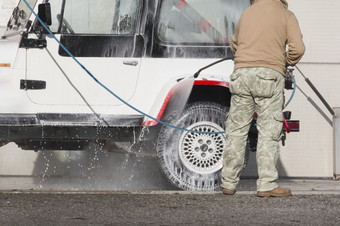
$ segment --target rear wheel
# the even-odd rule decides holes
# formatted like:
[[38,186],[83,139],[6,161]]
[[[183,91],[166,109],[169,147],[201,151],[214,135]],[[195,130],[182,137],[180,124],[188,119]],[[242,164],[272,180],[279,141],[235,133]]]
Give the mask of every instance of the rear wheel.
[[[223,151],[226,145],[226,142],[224,133],[214,134],[203,134],[194,132],[184,131],[167,126],[163,126],[158,137],[157,148],[157,155],[161,169],[173,185],[185,190],[218,190],[220,182],[220,171],[222,167]],[[170,124],[193,131],[216,132],[222,132],[224,129],[224,125],[229,108],[218,104],[206,102],[198,102],[187,106],[183,113],[178,117],[173,116],[167,120]]]

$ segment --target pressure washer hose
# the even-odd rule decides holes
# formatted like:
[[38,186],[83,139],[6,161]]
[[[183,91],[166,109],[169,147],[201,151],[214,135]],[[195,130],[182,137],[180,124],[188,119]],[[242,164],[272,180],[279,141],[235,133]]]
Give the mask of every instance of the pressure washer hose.
[[286,108],[292,100],[295,94],[296,88],[296,81],[294,76],[288,69],[288,76],[290,76],[292,78],[293,82],[293,90],[291,95],[289,99],[285,104],[284,108]]
[[[163,125],[176,129],[184,131],[193,133],[206,134],[221,134],[225,133],[225,131],[213,132],[207,132],[201,131],[191,130],[173,125],[169,124],[154,117],[136,108],[130,104],[125,101],[97,79],[92,73],[73,56],[69,51],[56,37],[44,23],[34,11],[32,7],[28,4],[26,0],[23,0],[29,9],[38,20],[40,23],[44,28],[55,40],[65,51],[90,77],[98,84],[121,102],[137,112]],[[197,78],[200,72],[218,63],[225,61],[228,58],[224,58],[206,66],[195,73],[194,77]],[[295,88],[296,86],[294,77],[293,76],[294,82],[294,90],[292,95],[289,101],[286,105],[288,105],[291,100],[292,99],[295,92]]]

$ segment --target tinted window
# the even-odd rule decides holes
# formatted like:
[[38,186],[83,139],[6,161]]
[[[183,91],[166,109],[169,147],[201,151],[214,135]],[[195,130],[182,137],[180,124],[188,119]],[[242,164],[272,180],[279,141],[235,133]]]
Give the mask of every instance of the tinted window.
[[141,3],[141,0],[103,0],[99,1],[91,0],[66,0],[64,9],[61,8],[61,0],[55,0],[55,3],[51,0],[52,10],[52,18],[53,23],[51,27],[54,32],[58,31],[60,21],[63,20],[60,32],[64,34],[70,33],[71,34],[114,34],[112,35],[120,34],[122,35],[135,34],[137,25],[137,20]]
[[157,30],[158,37],[162,42],[179,43],[228,43],[233,33],[240,16],[242,13],[250,4],[250,0],[170,0],[162,1],[159,17],[159,21]]

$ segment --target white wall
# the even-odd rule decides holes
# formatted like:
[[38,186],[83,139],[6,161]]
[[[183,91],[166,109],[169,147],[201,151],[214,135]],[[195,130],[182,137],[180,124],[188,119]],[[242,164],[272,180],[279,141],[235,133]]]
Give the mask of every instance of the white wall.
[[[287,145],[282,148],[281,156],[279,166],[280,176],[297,177],[333,177],[333,130],[332,123],[333,119],[331,115],[306,83],[297,70],[295,74],[298,86],[293,102],[289,105],[287,109],[293,112],[293,119],[300,119],[300,133],[294,133],[288,134]],[[340,94],[339,90],[340,80],[340,42],[338,37],[340,36],[340,0],[326,0],[322,1],[310,0],[288,0],[290,10],[292,10],[298,18],[306,46],[306,52],[301,62],[298,66],[308,78],[309,78],[332,107],[340,107]],[[0,157],[3,162],[6,157],[10,162],[0,165],[0,175],[23,174],[33,166],[25,166],[21,171],[18,165],[29,164],[34,164],[34,154],[27,154],[27,152],[22,152],[14,151],[17,146],[9,144],[0,148]],[[0,28],[6,25],[12,9],[19,0],[0,0]],[[18,157],[8,158],[8,151]],[[250,175],[254,174],[255,170],[248,170]],[[291,92],[287,91],[287,99]],[[13,171],[8,170],[13,165]],[[23,155],[27,155],[26,161]],[[27,161],[27,159],[32,159],[32,161]]]
[[[295,14],[298,18],[303,35],[306,48],[306,52],[301,62],[298,66],[302,71],[312,82],[323,96],[327,100],[331,107],[340,107],[340,94],[339,90],[340,78],[340,44],[338,40],[340,33],[340,1],[336,0],[327,0],[323,1],[309,0],[288,0],[289,7]],[[298,71],[294,71],[299,88],[293,101],[287,109],[293,111],[293,119],[299,119],[301,123],[301,131],[296,134],[290,134],[288,137],[287,145],[283,150],[281,155],[282,175],[292,176],[329,177],[333,176],[333,131],[332,122],[333,118],[316,95],[306,83]]]

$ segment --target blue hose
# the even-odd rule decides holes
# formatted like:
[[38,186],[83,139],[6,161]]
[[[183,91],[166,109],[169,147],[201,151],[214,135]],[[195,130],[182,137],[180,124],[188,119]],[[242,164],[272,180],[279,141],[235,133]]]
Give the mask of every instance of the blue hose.
[[286,108],[292,100],[295,94],[296,88],[296,81],[294,75],[293,76],[292,72],[289,71],[288,73],[290,77],[291,76],[292,77],[294,86],[293,89],[292,93],[288,101],[286,102],[285,107]]
[[[225,131],[213,132],[206,132],[202,131],[190,130],[172,125],[160,120],[159,120],[152,116],[136,108],[125,101],[97,79],[96,77],[92,75],[92,73],[73,56],[69,51],[55,36],[39,17],[34,11],[30,5],[28,4],[26,0],[23,0],[27,6],[40,23],[44,28],[58,43],[65,51],[82,69],[98,84],[107,91],[124,104],[126,105],[137,112],[159,123],[172,128],[188,132],[204,134],[221,134],[225,133]],[[293,77],[294,85],[294,89],[291,97],[287,103],[286,106],[289,104],[293,97],[295,92],[296,85],[294,76],[291,77]]]

